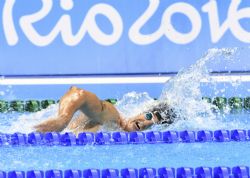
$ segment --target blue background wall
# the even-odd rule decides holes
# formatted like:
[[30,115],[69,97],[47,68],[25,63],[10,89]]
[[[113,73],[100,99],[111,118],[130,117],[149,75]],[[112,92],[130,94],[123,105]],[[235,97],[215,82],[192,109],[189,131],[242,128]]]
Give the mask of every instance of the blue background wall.
[[[3,27],[3,6],[9,0],[0,2],[0,75],[26,75],[57,74],[113,74],[164,73],[175,72],[192,64],[204,54],[210,48],[219,47],[247,47],[249,43],[244,43],[232,34],[230,30],[227,30],[220,40],[212,44],[208,19],[208,15],[201,10],[203,5],[209,2],[208,0],[189,0],[185,1],[175,0],[161,0],[158,9],[140,31],[144,34],[150,34],[156,31],[161,24],[162,15],[167,8],[177,2],[184,2],[190,4],[199,12],[202,21],[202,25],[200,33],[192,42],[182,45],[174,43],[163,35],[159,40],[147,45],[140,45],[136,44],[129,39],[129,30],[133,24],[145,11],[149,5],[149,0],[140,0],[136,1],[132,0],[94,0],[74,1],[74,7],[69,12],[62,9],[58,0],[53,0],[53,7],[50,13],[44,18],[33,25],[41,35],[45,35],[49,34],[61,16],[68,13],[71,16],[73,33],[77,33],[89,10],[95,5],[99,3],[105,3],[112,6],[121,16],[123,23],[123,31],[121,36],[115,44],[108,46],[101,45],[95,42],[88,34],[75,46],[66,46],[59,34],[53,42],[46,46],[42,47],[35,45],[26,37],[21,28],[19,21],[22,16],[34,13],[40,10],[42,4],[42,0],[17,0],[13,9],[13,13],[15,26],[19,39],[18,43],[11,47],[7,42]],[[176,30],[183,33],[188,33],[192,27],[190,22],[187,17],[180,13],[177,13],[172,16],[172,23]],[[217,0],[221,25],[227,18],[227,14],[231,1]],[[98,25],[102,31],[108,34],[112,33],[112,26],[106,17],[97,14],[96,19]],[[242,57],[240,62],[228,67],[226,70],[249,70],[250,66],[247,57]],[[243,28],[250,31],[249,18],[244,18],[239,21]],[[239,9],[247,7],[250,7],[250,1],[244,1],[240,4]],[[216,71],[225,70],[223,63],[212,68]]]

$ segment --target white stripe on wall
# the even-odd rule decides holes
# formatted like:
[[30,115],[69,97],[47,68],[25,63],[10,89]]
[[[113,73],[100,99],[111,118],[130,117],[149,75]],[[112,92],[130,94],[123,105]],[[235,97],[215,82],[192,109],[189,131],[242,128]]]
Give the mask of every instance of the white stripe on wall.
[[[53,78],[48,77],[40,78],[42,77],[36,78],[1,78],[0,81],[0,85],[49,85],[68,84],[72,84],[70,85],[77,84],[143,84],[141,83],[148,84],[159,84],[164,83],[170,79],[172,77],[168,76],[137,76],[133,77],[133,76],[126,77],[120,76],[122,77],[69,77],[65,78],[61,77]],[[212,78],[215,82],[230,82],[235,81],[250,82],[250,75],[213,75]],[[202,82],[207,82],[206,80],[202,80]]]

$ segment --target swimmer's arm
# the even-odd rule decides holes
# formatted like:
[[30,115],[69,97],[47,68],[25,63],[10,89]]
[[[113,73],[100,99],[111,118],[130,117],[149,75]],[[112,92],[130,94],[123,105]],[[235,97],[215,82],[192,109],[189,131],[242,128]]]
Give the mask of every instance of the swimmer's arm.
[[65,129],[70,122],[73,116],[76,111],[85,101],[84,97],[88,97],[89,96],[85,96],[83,90],[79,90],[75,87],[71,87],[69,91],[60,99],[58,115],[56,118],[53,118],[43,122],[40,124],[34,127],[37,132],[59,132]]
[[34,127],[37,132],[60,132],[65,129],[71,120],[72,118],[72,116],[68,115],[60,115],[56,118],[50,119],[41,123],[42,124],[37,125]]

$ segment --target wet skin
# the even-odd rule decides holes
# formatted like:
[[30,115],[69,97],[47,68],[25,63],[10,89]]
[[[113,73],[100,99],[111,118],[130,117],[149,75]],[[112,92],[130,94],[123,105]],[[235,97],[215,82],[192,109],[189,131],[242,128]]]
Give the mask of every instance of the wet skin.
[[[51,118],[39,124],[34,127],[36,131],[41,132],[60,132],[66,128],[72,131],[77,134],[81,132],[97,132],[102,124],[110,122],[115,123],[121,129],[125,131],[140,131],[144,130],[148,128],[158,121],[156,116],[154,114],[152,120],[146,120],[144,114],[140,114],[134,117],[127,119],[123,118],[117,110],[111,103],[104,101],[100,100],[96,95],[90,92],[73,86],[70,88],[60,100],[58,114],[56,118]],[[82,112],[76,119],[72,119],[75,112],[80,111]]]

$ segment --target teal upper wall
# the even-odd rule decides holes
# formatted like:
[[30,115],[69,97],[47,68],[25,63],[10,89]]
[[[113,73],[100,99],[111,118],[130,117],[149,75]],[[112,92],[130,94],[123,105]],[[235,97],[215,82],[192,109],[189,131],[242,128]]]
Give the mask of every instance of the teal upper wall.
[[[248,48],[250,41],[250,1],[232,0],[225,1],[193,0],[184,1],[178,0],[105,0],[86,0],[82,1],[74,0],[8,0],[0,2],[0,75],[43,75],[66,74],[130,74],[163,73],[176,72],[194,63],[210,48],[235,47]],[[250,66],[247,53],[242,55],[241,60],[225,68],[224,63],[212,67],[216,71],[233,70],[240,71],[250,70]]]

